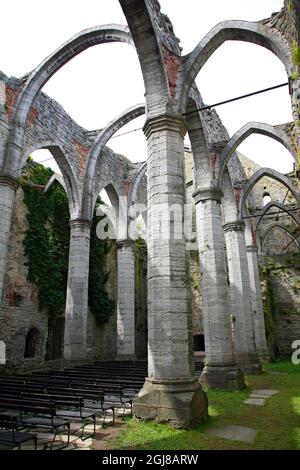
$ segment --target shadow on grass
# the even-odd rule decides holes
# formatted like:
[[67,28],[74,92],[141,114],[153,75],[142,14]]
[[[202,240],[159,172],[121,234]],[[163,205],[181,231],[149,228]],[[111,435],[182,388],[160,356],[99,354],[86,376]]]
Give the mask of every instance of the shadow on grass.
[[[259,376],[247,376],[246,380],[249,388],[241,392],[226,392],[214,390],[207,391],[209,402],[209,420],[193,430],[178,430],[166,425],[158,424],[151,422],[138,422],[133,419],[128,419],[126,427],[115,439],[111,441],[112,448],[119,449],[164,450],[223,450],[259,449],[263,450],[300,449],[300,367],[287,362],[282,362],[273,364],[265,364],[263,373]],[[253,445],[218,438],[207,433],[208,428],[225,426],[230,424],[254,428],[257,432],[256,439]],[[251,390],[267,388],[278,389],[280,393],[268,399],[264,406],[252,406],[243,404],[243,400],[249,396]],[[269,371],[278,371],[288,375],[271,375]]]

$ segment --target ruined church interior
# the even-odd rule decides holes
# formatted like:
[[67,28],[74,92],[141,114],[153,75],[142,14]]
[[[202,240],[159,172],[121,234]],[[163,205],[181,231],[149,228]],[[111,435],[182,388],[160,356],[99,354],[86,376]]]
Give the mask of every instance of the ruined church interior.
[[[46,450],[104,450],[101,432],[121,425],[119,447],[123,449],[122,432],[134,425],[138,436],[140,426],[166,426],[172,430],[198,429],[207,448],[227,448],[214,429],[202,428],[223,414],[222,402],[233,414],[232,425],[241,424],[234,410],[238,401],[254,434],[253,440],[223,437],[248,449],[276,449],[276,443],[258,442],[255,433],[264,422],[251,424],[251,407],[272,413],[272,405],[284,395],[280,380],[297,390],[300,384],[300,302],[300,189],[300,6],[298,0],[282,0],[282,10],[256,22],[225,18],[208,32],[189,53],[184,54],[171,19],[156,0],[118,0],[124,16],[124,24],[102,24],[77,32],[26,74],[17,78],[0,71],[0,448]],[[226,42],[248,43],[268,51],[287,73],[284,88],[291,112],[290,122],[246,122],[232,134],[226,129],[216,107],[206,103],[195,78],[217,50]],[[134,103],[99,129],[87,130],[75,121],[60,104],[42,90],[68,63],[94,46],[114,43],[135,51],[144,85],[144,103]],[[254,135],[275,141],[291,159],[290,171],[284,172],[259,164],[239,148]],[[147,151],[144,159],[133,162],[128,154],[114,151],[109,144],[136,119],[142,120],[142,132]],[[282,444],[283,448],[300,449],[300,440],[291,437]],[[286,425],[300,417],[300,400]],[[46,161],[38,162],[34,157],[39,150],[47,151]],[[147,440],[131,448],[152,448]],[[57,171],[50,168],[48,160],[56,161]],[[276,77],[270,77],[269,83],[276,85]]]

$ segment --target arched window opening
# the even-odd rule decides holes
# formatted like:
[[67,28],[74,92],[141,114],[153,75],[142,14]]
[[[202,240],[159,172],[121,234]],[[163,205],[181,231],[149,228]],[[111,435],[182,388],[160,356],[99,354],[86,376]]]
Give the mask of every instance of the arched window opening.
[[[60,175],[62,174],[60,169],[58,165],[50,151],[47,149],[38,149],[31,153],[30,158],[35,162],[42,165],[47,168],[51,168],[53,172],[58,174]],[[26,165],[23,170],[23,172],[26,171]]]
[[263,206],[265,206],[272,200],[270,194],[268,192],[264,192],[263,195]]
[[38,330],[35,328],[33,328],[28,331],[26,338],[25,345],[24,358],[32,358],[36,356],[39,338],[40,335]]

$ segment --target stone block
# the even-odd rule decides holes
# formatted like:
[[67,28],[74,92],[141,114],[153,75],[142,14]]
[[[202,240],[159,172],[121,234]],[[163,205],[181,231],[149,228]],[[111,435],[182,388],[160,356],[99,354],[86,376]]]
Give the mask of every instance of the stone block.
[[143,420],[154,420],[160,423],[167,423],[177,428],[189,428],[197,426],[207,419],[208,415],[208,400],[197,379],[191,382],[169,381],[168,383],[163,381],[151,381],[151,379],[147,379],[138,397],[133,404],[133,415],[137,418]]

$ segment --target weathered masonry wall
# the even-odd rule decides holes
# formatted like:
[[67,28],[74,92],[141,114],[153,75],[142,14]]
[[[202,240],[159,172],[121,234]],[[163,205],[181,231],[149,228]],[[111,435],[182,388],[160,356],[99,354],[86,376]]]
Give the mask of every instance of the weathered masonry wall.
[[[24,265],[27,260],[24,254],[23,240],[28,226],[26,216],[27,208],[23,200],[23,189],[18,189],[17,194],[13,217],[7,264],[3,301],[1,308],[0,323],[0,338],[6,342],[7,354],[7,361],[9,365],[16,368],[22,366],[29,368],[42,364],[46,353],[47,327],[48,318],[44,312],[38,310],[38,292],[36,287],[27,281],[28,268]],[[24,358],[26,336],[31,328],[36,328],[39,333],[38,345],[35,357],[31,358]]]
[[[23,200],[23,190],[19,187],[16,197],[5,279],[4,298],[1,306],[0,323],[0,339],[5,340],[7,349],[7,370],[11,372],[19,370],[28,371],[39,368],[63,365],[63,360],[45,361],[46,347],[48,332],[48,315],[39,308],[37,287],[27,281],[28,269],[25,264],[28,260],[24,253],[23,242],[28,228],[27,213],[27,207]],[[116,244],[114,241],[110,250],[106,257],[105,270],[109,275],[106,288],[110,298],[114,300],[115,305],[113,313],[107,324],[97,327],[94,315],[88,312],[87,331],[87,361],[99,360],[103,361],[115,359],[117,351],[117,319],[116,315],[117,265],[117,251]],[[135,284],[136,294],[136,358],[145,358],[147,353],[147,306],[146,269],[147,259],[145,246],[139,246],[136,252],[136,280]],[[24,358],[26,336],[33,327],[39,332],[35,357]]]
[[[272,344],[275,356],[289,356],[292,352],[292,345],[293,341],[298,340],[300,333],[300,279],[299,256],[299,250],[295,258],[289,254],[283,255],[264,256],[261,260],[261,267],[264,273],[262,277],[262,289],[265,307],[265,313],[268,317],[267,322],[267,333],[269,337],[269,344]],[[270,269],[266,272],[266,267]]]
[[[38,300],[38,291],[35,285],[27,281],[28,268],[24,265],[28,261],[24,253],[23,241],[28,227],[26,215],[27,207],[23,201],[23,191],[20,187],[17,193],[14,211],[7,264],[3,302],[1,306],[0,323],[0,338],[6,341],[8,369],[13,370],[20,369],[29,370],[33,367],[38,367],[44,364],[46,351],[46,345],[48,334],[48,315],[39,309]],[[89,312],[88,316],[88,337],[87,341],[88,359],[93,360],[114,360],[116,352],[116,309],[109,322],[101,327],[96,325],[94,316]],[[106,286],[109,296],[116,302],[116,248],[114,243],[106,258],[106,271],[110,274]],[[39,333],[38,343],[35,356],[31,358],[24,358],[26,334],[33,328],[37,329]]]

